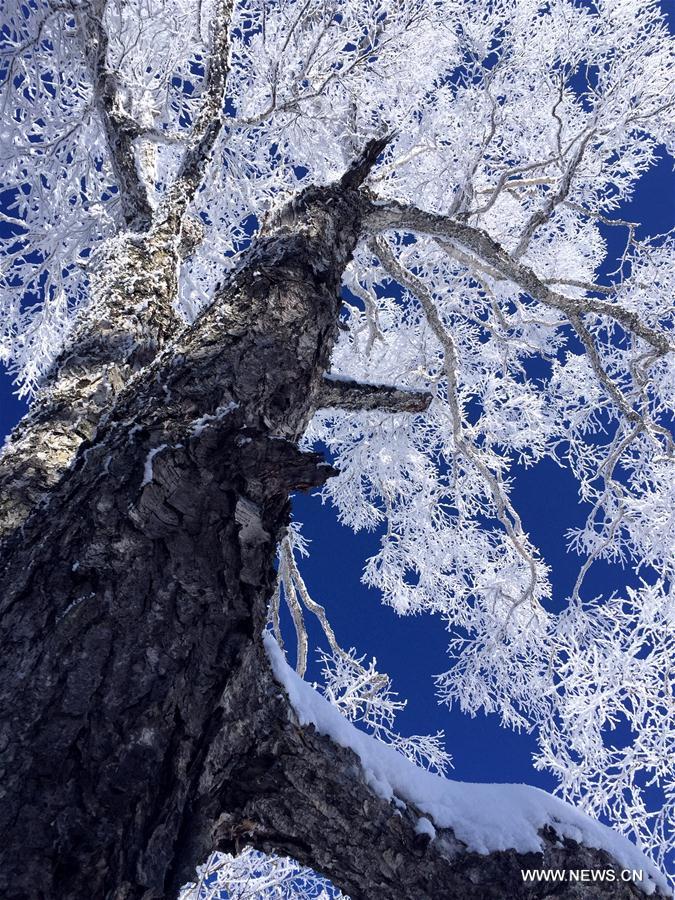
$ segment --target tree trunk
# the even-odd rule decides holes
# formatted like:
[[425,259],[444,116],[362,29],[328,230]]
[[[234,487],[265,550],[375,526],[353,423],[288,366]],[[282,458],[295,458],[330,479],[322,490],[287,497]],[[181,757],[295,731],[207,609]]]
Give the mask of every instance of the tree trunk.
[[[290,855],[324,873],[355,899],[546,897],[547,886],[521,884],[520,867],[540,864],[542,858],[507,852],[484,857],[470,854],[448,830],[432,842],[416,833],[414,809],[401,812],[367,788],[356,755],[297,723],[285,694],[275,682],[260,639],[275,578],[275,552],[288,520],[290,492],[319,485],[334,471],[315,454],[300,453],[296,445],[319,398],[336,331],[341,276],[359,236],[358,166],[336,186],[309,189],[258,244],[211,308],[122,387],[109,414],[43,503],[5,540],[2,567],[0,694],[0,895],[8,900],[83,898],[171,898],[213,848],[232,849],[244,843]],[[584,868],[610,865],[605,854],[557,839],[547,834],[544,864]],[[556,896],[640,896],[630,884],[605,887],[558,886]]]

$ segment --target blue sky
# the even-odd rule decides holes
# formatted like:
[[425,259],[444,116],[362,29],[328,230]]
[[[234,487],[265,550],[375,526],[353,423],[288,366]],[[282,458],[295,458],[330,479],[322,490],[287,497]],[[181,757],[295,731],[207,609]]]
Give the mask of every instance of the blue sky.
[[[390,675],[400,696],[408,699],[408,706],[397,718],[398,729],[405,734],[445,731],[447,748],[453,757],[454,769],[451,776],[460,780],[494,782],[526,782],[552,791],[558,782],[549,773],[536,771],[530,759],[537,746],[534,736],[501,728],[497,715],[471,717],[436,703],[433,677],[448,668],[447,633],[440,618],[426,615],[402,618],[381,603],[378,592],[359,583],[365,559],[379,549],[379,534],[355,534],[337,523],[333,510],[315,497],[299,495],[294,498],[294,515],[303,525],[303,535],[311,540],[309,559],[302,561],[302,570],[312,597],[325,606],[340,643],[377,658],[379,669]],[[516,477],[513,497],[524,523],[551,568],[555,597],[561,602],[569,593],[579,570],[579,557],[566,553],[565,531],[584,520],[573,476],[547,460]],[[631,202],[611,216],[644,223],[637,234],[640,238],[665,232],[675,226],[675,179],[671,161],[662,152],[660,161],[641,181]],[[624,570],[601,561],[593,566],[585,582],[589,595],[604,594],[637,582]],[[610,258],[623,249],[624,230],[605,228]],[[320,675],[314,654],[306,677],[319,680]],[[321,639],[318,629],[313,631],[315,645]]]

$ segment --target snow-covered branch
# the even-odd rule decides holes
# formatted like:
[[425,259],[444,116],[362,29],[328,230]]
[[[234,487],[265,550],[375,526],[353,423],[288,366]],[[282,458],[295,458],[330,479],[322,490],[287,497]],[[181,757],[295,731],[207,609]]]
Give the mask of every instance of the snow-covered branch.
[[411,231],[456,242],[463,248],[475,254],[479,260],[491,267],[504,279],[510,282],[545,306],[559,310],[568,315],[575,316],[588,314],[609,317],[647,342],[661,355],[670,351],[672,346],[666,335],[643,321],[635,313],[619,304],[592,298],[571,298],[553,290],[528,267],[520,263],[486,232],[445,216],[430,213],[410,205],[401,204],[395,201],[380,201],[374,198],[370,200],[366,216],[369,228],[375,232],[382,232],[391,229]]

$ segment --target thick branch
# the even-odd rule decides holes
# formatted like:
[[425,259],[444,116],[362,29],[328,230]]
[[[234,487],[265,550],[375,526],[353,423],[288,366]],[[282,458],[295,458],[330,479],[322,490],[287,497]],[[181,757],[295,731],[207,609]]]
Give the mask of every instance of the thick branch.
[[93,300],[81,315],[66,346],[55,360],[29,413],[12,433],[0,456],[0,540],[20,525],[63,475],[83,442],[92,438],[102,416],[131,377],[151,361],[178,329],[179,319],[173,307],[176,285],[175,246],[158,235],[151,235],[142,241],[136,241],[128,234],[104,247],[93,264],[92,283]]
[[[517,853],[513,848],[486,854],[472,853],[450,828],[435,827],[435,838],[420,827],[420,817],[429,817],[404,795],[385,800],[367,785],[375,773],[366,773],[359,757],[350,748],[338,745],[310,724],[303,724],[278,689],[258,648],[244,662],[224,715],[222,739],[232,746],[232,735],[238,735],[237,754],[214,754],[210,785],[215,798],[199,807],[197,821],[211,821],[216,848],[234,853],[247,842],[264,851],[286,854],[324,874],[354,900],[527,900],[550,897],[550,884],[523,881],[521,869],[612,869],[616,880],[592,888],[592,895],[574,883],[556,885],[556,898],[644,898],[638,886],[621,881],[618,864],[604,851],[586,847],[556,833],[553,827],[545,826],[540,833],[542,852]],[[415,782],[416,769],[409,763],[411,784]]]
[[[118,73],[107,67],[108,37],[102,22],[107,0],[96,0],[95,5],[85,13],[87,48],[95,81],[94,87],[96,103],[102,122],[114,175],[120,189],[120,200],[127,226],[135,231],[146,232],[156,217],[149,202],[148,189],[140,173],[134,144],[137,139],[145,136],[146,132],[124,107]],[[224,116],[224,100],[229,61],[229,28],[232,10],[232,0],[223,0],[217,5],[215,18],[210,24],[211,38],[202,104],[192,130],[178,173],[169,189],[158,221],[154,222],[155,227],[168,224],[173,234],[178,232],[186,209],[201,184],[216,141],[222,129]]]
[[0,540],[19,525],[63,475],[83,441],[91,439],[103,413],[135,371],[148,364],[178,329],[180,320],[173,307],[178,288],[177,271],[180,255],[186,251],[187,235],[183,233],[184,213],[200,184],[222,124],[222,110],[227,70],[229,21],[232,4],[224,0],[212,29],[213,37],[205,100],[178,175],[170,191],[164,218],[153,225],[145,188],[137,170],[133,142],[140,133],[135,121],[119,106],[117,76],[106,68],[107,35],[101,21],[106,3],[101,1],[85,12],[88,49],[98,81],[96,89],[109,149],[128,225],[144,235],[131,233],[112,240],[91,263],[93,301],[82,313],[66,346],[54,364],[30,413],[15,431],[0,457]]
[[390,134],[370,140],[361,153],[354,161],[342,177],[340,183],[344,189],[355,189],[360,187],[369,175],[379,156],[385,149],[392,139],[393,135]]
[[140,132],[140,127],[124,107],[117,73],[107,67],[108,37],[103,21],[107,0],[96,0],[91,6],[84,8],[85,38],[87,53],[94,83],[94,101],[102,123],[114,176],[119,188],[122,211],[127,226],[138,231],[146,230],[152,218],[152,209],[149,202],[147,187],[141,178],[136,164],[134,142]]
[[433,397],[427,392],[402,389],[391,386],[360,383],[349,379],[335,379],[328,376],[322,382],[316,401],[316,407],[321,408],[331,407],[348,410],[378,410],[386,412],[400,412],[417,413],[426,411]]
[[374,233],[390,229],[404,229],[456,242],[473,253],[481,260],[543,305],[557,309],[571,316],[591,314],[607,316],[654,347],[662,356],[672,348],[665,336],[642,321],[637,314],[617,304],[593,298],[570,298],[553,290],[534,274],[532,270],[513,259],[506,250],[484,231],[444,216],[427,212],[418,208],[393,201],[370,200],[363,215],[367,225]]

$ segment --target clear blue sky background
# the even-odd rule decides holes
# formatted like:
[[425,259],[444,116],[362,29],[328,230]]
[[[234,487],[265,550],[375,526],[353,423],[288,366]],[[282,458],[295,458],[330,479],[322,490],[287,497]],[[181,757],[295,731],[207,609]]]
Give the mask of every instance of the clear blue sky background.
[[[428,733],[444,728],[455,768],[452,777],[467,781],[526,782],[551,790],[557,785],[553,776],[534,770],[530,758],[537,745],[533,736],[501,728],[498,717],[481,715],[472,719],[435,702],[433,676],[447,669],[447,636],[440,618],[429,615],[401,618],[380,602],[378,591],[361,586],[360,578],[365,558],[379,550],[379,533],[354,535],[348,528],[338,525],[333,509],[321,505],[318,498],[299,495],[294,498],[294,516],[304,524],[303,534],[312,541],[309,560],[303,560],[302,569],[312,596],[324,605],[341,644],[375,656],[381,670],[392,676],[395,689],[410,702],[397,719],[401,733]],[[571,474],[547,460],[515,478],[514,500],[525,526],[553,571],[554,598],[560,602],[570,593],[579,568],[579,557],[566,553],[564,534],[569,527],[583,522],[584,512],[578,503],[576,483]],[[633,201],[612,217],[627,218],[644,223],[637,236],[662,233],[675,226],[675,180],[670,161],[663,157],[658,165],[643,178]],[[606,594],[637,582],[622,568],[598,561],[590,571],[586,584],[588,595]],[[623,229],[607,229],[606,238],[612,242],[609,253],[622,250]],[[320,678],[317,665],[307,671],[309,680]]]

